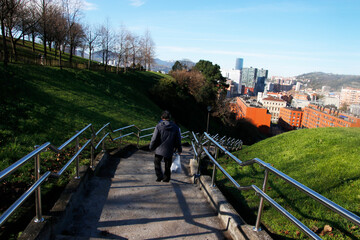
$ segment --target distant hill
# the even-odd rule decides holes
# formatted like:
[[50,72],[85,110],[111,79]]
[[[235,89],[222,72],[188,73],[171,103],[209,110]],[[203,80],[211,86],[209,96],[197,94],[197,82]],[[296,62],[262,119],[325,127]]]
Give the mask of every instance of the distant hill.
[[[168,73],[170,71],[177,60],[174,60],[166,61],[156,58],[155,60],[155,64],[153,64],[152,70],[155,71],[163,71],[166,73]],[[195,64],[195,63],[189,60],[185,59],[181,60],[178,60],[182,63],[186,65],[190,68],[194,66]]]
[[300,75],[296,77],[299,80],[311,80],[307,84],[308,87],[315,89],[319,89],[323,86],[330,86],[332,91],[340,91],[342,87],[349,87],[360,88],[360,76],[358,75],[341,75],[328,73],[318,72],[311,72],[313,73],[308,73]]

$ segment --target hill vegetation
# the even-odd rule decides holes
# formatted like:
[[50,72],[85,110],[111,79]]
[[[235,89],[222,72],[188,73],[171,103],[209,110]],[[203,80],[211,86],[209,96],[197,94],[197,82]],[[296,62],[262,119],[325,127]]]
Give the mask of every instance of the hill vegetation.
[[360,76],[354,75],[344,75],[332,74],[320,72],[314,72],[310,73],[304,74],[295,77],[300,80],[305,80],[307,79],[311,81],[306,85],[309,87],[315,89],[321,89],[322,86],[327,86],[331,87],[332,91],[340,91],[342,87],[347,87],[360,88]]
[[[360,212],[359,202],[360,194],[360,170],[359,157],[360,151],[358,145],[360,138],[360,128],[320,128],[316,129],[305,129],[290,132],[266,139],[251,146],[246,146],[235,154],[242,162],[256,157],[270,164],[279,170],[329,199],[359,216]],[[288,210],[292,214],[324,239],[360,239],[359,227],[339,216],[288,184],[270,173],[267,189],[267,194]],[[217,177],[219,186],[221,186],[226,194],[244,215],[253,216],[246,220],[250,224],[255,224],[255,216],[258,209],[259,199],[252,191],[246,192],[239,192],[219,173]],[[299,230],[267,203],[265,203],[262,222],[277,238],[301,239],[306,238]],[[222,162],[227,170],[242,186],[254,184],[261,188],[265,171],[257,166],[239,167],[233,160],[222,158]],[[333,230],[329,232],[323,231],[325,225],[329,225]]]

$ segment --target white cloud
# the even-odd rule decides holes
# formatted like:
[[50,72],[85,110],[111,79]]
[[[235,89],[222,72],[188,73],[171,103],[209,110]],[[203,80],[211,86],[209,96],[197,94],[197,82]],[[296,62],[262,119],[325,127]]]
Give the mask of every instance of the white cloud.
[[143,0],[130,0],[131,3],[129,4],[136,7],[139,7],[145,4],[145,1]]
[[98,8],[98,6],[96,4],[88,2],[85,0],[83,2],[82,8],[84,8],[82,9],[86,11],[97,10]]

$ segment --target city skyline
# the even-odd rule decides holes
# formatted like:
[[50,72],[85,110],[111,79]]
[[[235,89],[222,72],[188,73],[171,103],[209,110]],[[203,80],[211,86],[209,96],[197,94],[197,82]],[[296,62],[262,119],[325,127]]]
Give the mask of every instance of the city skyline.
[[230,69],[235,68],[235,58],[244,58],[244,67],[267,68],[270,76],[293,76],[316,71],[338,74],[360,75],[360,49],[358,28],[360,21],[358,14],[360,7],[360,1],[352,0],[337,1],[333,0],[302,1],[298,0],[286,1],[267,1],[263,0],[247,1],[240,0],[214,1],[190,1],[186,0],[179,2],[160,0],[108,0],[104,1],[96,0],[86,0],[84,12],[83,22],[100,25],[105,23],[107,18],[112,29],[117,29],[123,24],[131,31],[141,36],[148,29],[156,45],[156,58],[164,60],[178,60],[187,59],[196,62],[202,59],[211,61],[224,69]]

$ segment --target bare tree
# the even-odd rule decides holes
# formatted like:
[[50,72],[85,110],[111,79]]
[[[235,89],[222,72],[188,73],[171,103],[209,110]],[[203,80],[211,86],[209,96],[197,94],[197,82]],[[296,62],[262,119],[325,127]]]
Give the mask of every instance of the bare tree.
[[31,36],[32,40],[32,51],[35,52],[35,39],[38,34],[39,28],[38,23],[39,25],[40,18],[37,11],[36,4],[34,1],[29,1],[26,7],[28,12],[26,22],[27,20],[27,24],[29,27],[25,33],[26,35]]
[[109,25],[109,21],[107,18],[106,24],[101,27],[100,33],[101,49],[102,47],[103,62],[105,65],[105,72],[107,69],[109,59],[109,55],[114,43],[114,38]]
[[67,29],[67,21],[61,8],[59,7],[53,9],[55,14],[53,20],[53,36],[55,44],[55,56],[57,55],[57,51],[59,51],[59,65],[61,69],[62,67],[62,54],[61,47],[65,45],[65,43],[67,35],[68,30]]
[[125,27],[126,26],[121,26],[121,28],[120,32],[116,34],[115,50],[117,58],[116,71],[118,73],[120,67],[122,63],[125,68],[125,61],[126,45],[126,39],[128,32]]
[[85,25],[84,32],[85,40],[87,44],[87,46],[89,50],[89,54],[88,69],[90,69],[91,62],[92,58],[92,53],[98,42],[96,41],[98,40],[100,35],[100,30],[98,29],[94,29],[96,28],[89,25],[87,25],[86,27]]
[[65,14],[67,20],[68,28],[67,26],[68,32],[68,40],[70,51],[70,55],[69,59],[70,63],[72,62],[73,54],[76,48],[80,41],[80,38],[83,37],[83,32],[82,27],[79,23],[79,18],[81,15],[82,3],[84,3],[80,0],[62,0],[62,2]]
[[139,45],[139,40],[140,40],[138,36],[131,34],[129,35],[128,36],[128,40],[130,48],[130,52],[132,60],[132,68],[134,68],[136,67],[137,53],[138,55]]
[[18,20],[23,13],[23,6],[25,2],[24,0],[1,0],[0,3],[0,20],[2,37],[3,41],[4,60],[4,64],[6,67],[9,61],[9,52],[7,46],[6,33],[6,29],[9,34],[12,41],[11,40],[13,50],[16,54],[16,47],[15,49],[14,44],[13,37],[14,39],[13,30],[18,22]]
[[133,37],[132,33],[128,31],[126,31],[125,36],[124,54],[123,57],[124,70],[126,73],[128,66],[129,68],[129,60],[131,56],[132,50],[132,44],[131,44]]
[[39,30],[38,32],[42,38],[44,51],[44,58],[46,62],[47,52],[47,48],[46,46],[48,38],[47,40],[47,38],[48,32],[50,28],[49,21],[48,23],[49,17],[48,19],[49,13],[49,9],[52,4],[52,0],[34,0],[35,4],[36,2],[39,18],[40,22],[39,26]]
[[85,38],[85,35],[81,24],[77,23],[74,23],[69,31],[68,37],[69,36],[71,37],[68,39],[69,43],[70,52],[70,56],[69,58],[71,64],[72,60],[71,60],[75,52],[77,47],[81,45]]
[[154,62],[155,50],[155,45],[151,37],[150,31],[148,30],[146,30],[144,35],[142,39],[142,51],[144,62],[144,67],[149,71],[151,70],[151,66]]

